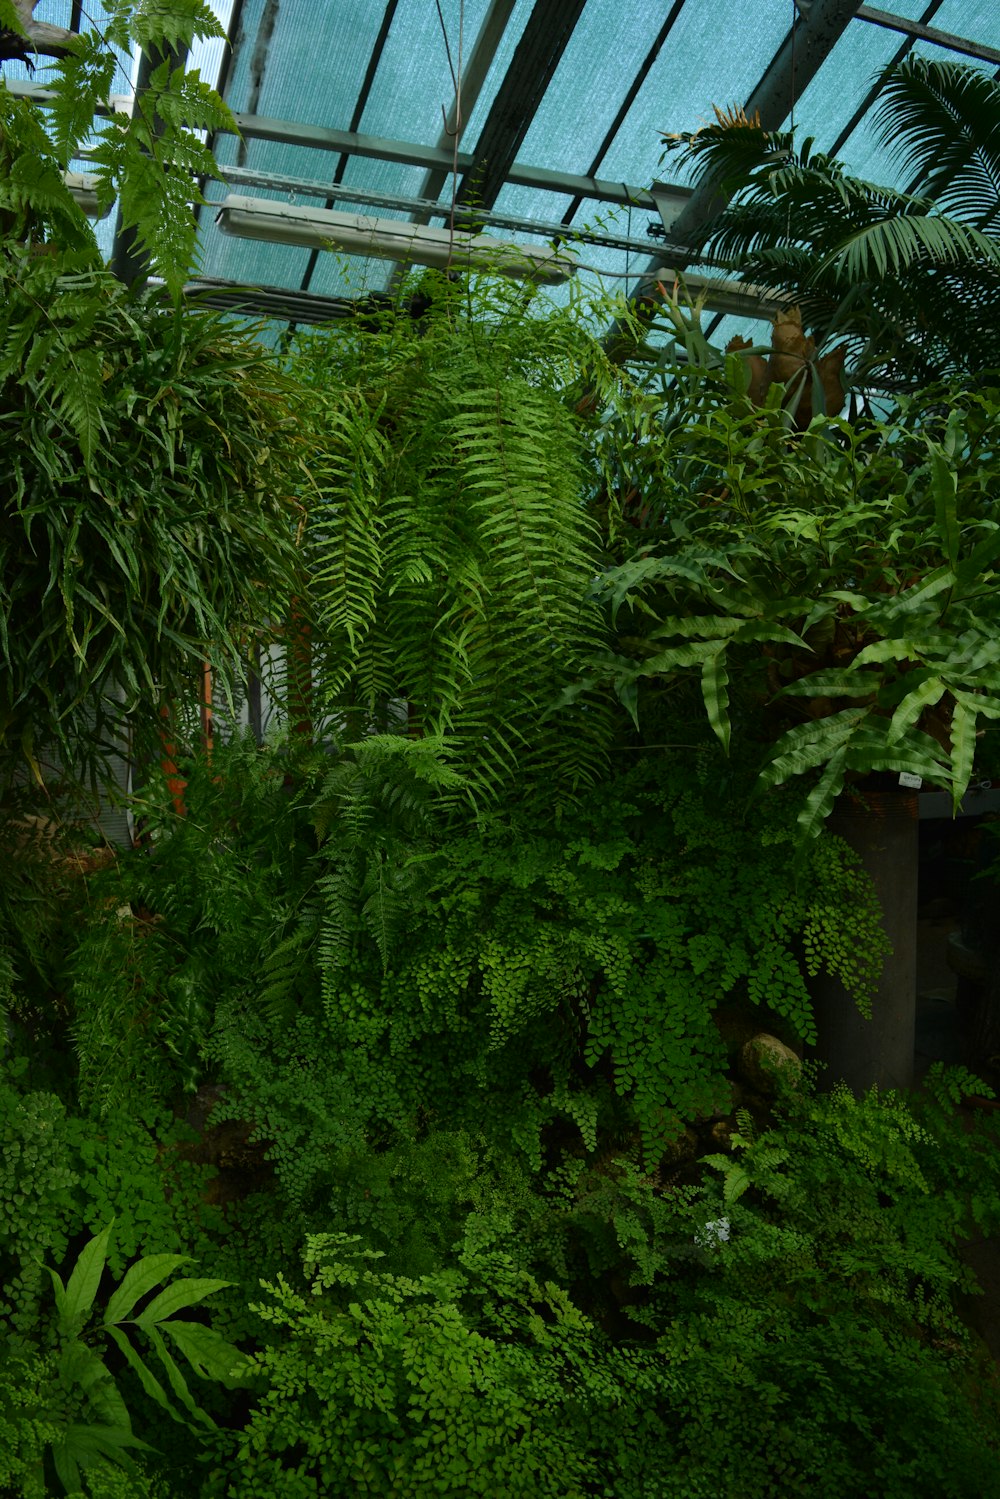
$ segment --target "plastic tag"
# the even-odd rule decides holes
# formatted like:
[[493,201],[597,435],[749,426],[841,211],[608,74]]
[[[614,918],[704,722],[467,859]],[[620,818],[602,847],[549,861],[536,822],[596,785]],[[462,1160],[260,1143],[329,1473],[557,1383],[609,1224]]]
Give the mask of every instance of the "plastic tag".
[[904,771],[899,774],[899,785],[911,789],[919,790],[922,785],[922,777],[918,775]]

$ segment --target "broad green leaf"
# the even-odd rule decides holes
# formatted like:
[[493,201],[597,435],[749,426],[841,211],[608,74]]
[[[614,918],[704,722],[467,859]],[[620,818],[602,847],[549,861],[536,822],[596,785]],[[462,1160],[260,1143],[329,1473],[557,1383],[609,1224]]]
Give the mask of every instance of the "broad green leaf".
[[198,1278],[184,1278],[165,1288],[142,1312],[135,1320],[136,1324],[148,1330],[156,1323],[184,1309],[195,1305],[216,1292],[233,1284],[226,1280]]
[[694,638],[701,640],[722,639],[733,635],[744,622],[742,617],[692,614],[685,616],[668,616],[663,618],[655,629],[650,632],[649,639],[656,640],[678,636],[683,639]]
[[739,623],[734,638],[737,643],[752,642],[778,642],[805,649],[810,649],[800,634],[781,624],[765,619],[754,619],[743,623]]
[[620,702],[629,714],[636,728],[639,729],[638,708],[638,684],[634,678],[618,679],[614,684],[616,694]]
[[781,784],[793,776],[816,768],[828,760],[859,731],[867,716],[867,711],[845,710],[836,715],[787,731],[775,745],[770,761],[761,772],[758,784],[765,787]]
[[843,745],[830,758],[819,780],[810,792],[797,820],[805,840],[811,840],[820,833],[843,786],[846,767],[847,749]]
[[728,755],[730,745],[731,727],[729,715],[728,673],[726,667],[725,650],[724,646],[705,661],[702,670],[702,689],[707,714],[712,728]]
[[702,664],[713,657],[718,651],[718,647],[713,641],[693,641],[657,653],[643,662],[637,669],[637,675],[650,676],[683,668]]
[[956,816],[972,774],[975,753],[977,716],[968,699],[964,698],[955,701],[952,711],[951,734],[951,766],[953,782],[952,790],[953,808]]
[[169,1320],[159,1323],[159,1331],[167,1333],[199,1375],[222,1382],[227,1388],[234,1388],[245,1382],[245,1372],[248,1367],[247,1357],[210,1327],[191,1321]]
[[152,1453],[154,1448],[133,1434],[130,1427],[94,1424],[76,1423],[66,1428],[66,1441],[76,1456],[83,1458],[87,1455],[106,1456],[121,1464],[124,1449],[131,1448]]
[[59,1441],[52,1444],[51,1453],[54,1470],[66,1494],[72,1496],[82,1494],[80,1469],[71,1447],[68,1436],[64,1435]]
[[951,566],[936,569],[909,588],[898,594],[882,612],[887,619],[895,619],[902,615],[915,612],[943,591],[955,587],[957,580],[955,572]]
[[868,674],[847,668],[816,671],[788,683],[780,691],[779,696],[848,697],[872,696],[877,692],[879,684],[877,676],[873,673]]
[[75,1336],[85,1321],[93,1305],[105,1267],[108,1241],[113,1227],[113,1220],[83,1248],[66,1286],[65,1303],[60,1316],[59,1331],[65,1336]]
[[939,701],[947,689],[944,681],[938,676],[930,676],[906,695],[895,710],[886,735],[886,743],[895,744],[909,728],[918,721],[924,710],[933,706]]
[[144,1257],[130,1267],[121,1283],[110,1299],[105,1312],[105,1324],[116,1323],[127,1318],[139,1300],[184,1263],[190,1263],[190,1256],[174,1254],[155,1254]]
[[100,1408],[101,1414],[114,1417],[112,1424],[128,1424],[127,1412],[113,1379],[100,1356],[77,1337],[65,1344],[60,1354],[58,1368],[60,1381],[66,1389],[75,1387],[84,1392],[94,1407]]
[[931,487],[935,508],[935,517],[939,536],[952,571],[957,567],[960,538],[960,530],[957,514],[957,474],[938,445],[928,441],[930,454]]
[[[44,1266],[52,1282],[56,1304],[59,1328],[62,1328],[67,1319],[67,1307],[66,1290],[59,1275],[49,1267]],[[39,772],[39,781],[44,785],[43,781]]]
[[879,664],[891,661],[922,661],[925,655],[926,643],[901,637],[894,637],[877,641],[866,647],[854,658],[853,666],[858,667],[871,664]]
[[1000,697],[967,692],[953,686],[952,691],[956,701],[964,702],[975,715],[994,719],[1000,718]]
[[962,563],[958,567],[956,572],[959,588],[963,590],[978,581],[982,575],[1000,555],[1000,527],[995,527],[985,540],[979,543]]

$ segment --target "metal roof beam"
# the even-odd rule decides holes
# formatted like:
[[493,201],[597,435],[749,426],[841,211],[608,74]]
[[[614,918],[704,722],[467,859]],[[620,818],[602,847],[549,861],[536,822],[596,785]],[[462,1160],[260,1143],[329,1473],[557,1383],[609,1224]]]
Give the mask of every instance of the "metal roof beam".
[[512,180],[510,170],[583,10],[586,0],[536,0],[505,76],[497,92],[477,142],[473,163],[464,174],[457,191],[457,202],[491,207],[505,183]]
[[[245,139],[260,139],[335,153],[341,153],[448,171],[452,169],[453,153],[438,148],[401,140],[332,129],[262,116],[237,114],[234,121]],[[655,199],[646,189],[606,179],[557,171],[515,162],[507,173],[507,181],[523,186],[656,211]],[[10,79],[6,86],[10,92],[42,106],[50,102],[51,94],[42,87],[23,80]],[[114,96],[98,113],[106,117],[118,109],[130,107],[131,100]],[[460,152],[457,157],[459,170],[468,170],[474,163],[473,154]],[[690,197],[690,188],[669,185],[669,192]]]
[[788,115],[794,101],[802,95],[861,7],[860,0],[798,0],[798,16],[780,48],[746,102],[746,113],[751,116],[759,111],[764,130],[778,130]]
[[[860,8],[860,0],[798,0],[799,14],[772,61],[747,99],[744,109],[749,117],[759,113],[761,124],[765,130],[776,130],[783,124],[795,99],[801,96],[831,52]],[[713,187],[703,186],[695,190],[686,206],[671,227],[671,236],[677,240],[691,239],[720,212],[726,200]],[[652,271],[659,262],[653,258],[647,270]]]
[[1000,50],[988,46],[921,23],[862,3],[857,10],[857,18],[883,28],[901,33],[915,40],[921,40],[996,66],[1000,66]]
[[[459,81],[459,96],[453,101],[437,143],[438,149],[446,151],[454,164],[454,146],[461,137],[474,109],[504,34],[516,0],[492,0]],[[450,171],[443,169],[429,169],[416,196],[423,198],[437,198],[447,180]]]
[[[338,185],[333,195],[328,183],[251,169],[225,166],[219,168],[219,180],[237,188],[256,187],[294,197],[324,198],[328,208],[339,202],[352,203],[364,207],[383,207],[402,211],[415,223],[427,223],[433,218],[446,219],[450,216],[448,204],[398,194]],[[563,224],[486,209],[466,209],[464,216],[476,229],[498,227],[559,240],[571,248],[575,242],[641,254],[649,248],[649,241],[624,234],[586,228],[567,230]],[[218,209],[221,204],[213,199],[206,207]],[[669,249],[669,241],[660,248],[667,254]]]

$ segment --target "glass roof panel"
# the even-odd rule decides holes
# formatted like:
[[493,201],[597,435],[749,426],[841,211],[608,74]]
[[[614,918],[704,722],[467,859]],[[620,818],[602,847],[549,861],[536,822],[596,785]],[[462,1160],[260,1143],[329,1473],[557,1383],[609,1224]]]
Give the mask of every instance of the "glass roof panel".
[[747,6],[740,0],[688,0],[632,106],[628,116],[600,167],[600,175],[641,187],[658,177],[683,180],[671,159],[661,163],[663,133],[693,131],[712,117],[712,104],[724,106],[745,101],[785,37],[789,19],[788,0],[763,0],[754,7],[754,27],[747,26]]
[[[317,44],[319,33],[314,14],[301,18],[309,24],[282,24],[280,9],[269,0],[245,0],[231,63],[226,92],[227,104],[236,112],[297,119],[308,123],[329,124],[332,116],[349,117],[378,34],[382,11],[373,5],[338,7],[335,43],[332,37],[325,48]],[[328,67],[335,46],[336,68]]]
[[[487,73],[478,98],[463,126],[461,141],[463,150],[471,149],[477,140],[500,85],[507,73],[531,11],[531,0],[515,0],[515,4]],[[467,52],[470,44],[467,35],[466,44]]]
[[[975,41],[1000,51],[1000,7],[995,0],[945,0],[934,16],[933,26],[967,40]],[[937,55],[945,55],[936,47]]]
[[[851,171],[862,178],[902,188],[907,186],[907,174],[892,169],[888,164],[885,149],[878,145],[873,115],[869,110],[837,152],[838,157],[847,163]],[[944,49],[936,43],[918,40],[910,50],[933,61],[945,60],[993,71],[990,65],[953,51]],[[802,129],[809,130],[809,120],[801,113]],[[933,25],[938,26],[943,12],[935,13]],[[893,33],[883,32],[889,38]]]
[[[444,140],[442,112],[453,104],[451,62],[458,67],[462,17],[461,58],[467,66],[485,22],[491,37],[505,14],[509,17],[464,130],[462,150],[473,149],[508,70],[536,0],[439,0],[317,0],[311,5],[242,0],[227,81],[227,100],[236,111],[436,146]],[[691,130],[711,116],[711,106],[745,102],[783,41],[796,6],[789,0],[684,0],[665,35],[661,35],[673,9],[669,0],[588,0],[516,154],[519,163],[582,175],[588,173],[641,188],[658,176],[677,178],[675,163],[662,160],[661,132]],[[799,130],[828,150],[850,129],[838,151],[851,169],[876,180],[892,180],[867,119],[850,128],[880,68],[914,44],[907,35],[855,18],[794,106]],[[447,206],[454,181],[428,180],[426,168],[286,143],[223,137],[215,144],[222,163],[330,184],[330,202],[350,212],[361,206],[338,196],[337,184],[407,198],[430,195]],[[213,229],[211,209],[202,212],[203,274],[295,288],[306,275],[311,290],[332,295],[384,284],[391,271],[389,264],[223,237]],[[561,191],[505,185],[495,207],[528,220],[556,222],[571,215],[572,226],[607,227],[644,242],[652,211],[620,209]],[[1000,49],[1000,4],[993,0],[875,0],[881,9]],[[607,271],[634,272],[637,254],[583,245],[580,260]],[[190,61],[211,81],[218,77],[224,47],[215,41],[197,45]],[[35,20],[66,27],[71,15],[70,0],[38,0]],[[240,184],[232,190],[286,200],[287,193]],[[115,92],[126,93],[135,65],[126,57]],[[110,249],[114,217],[96,226],[103,249]],[[223,24],[231,21],[235,0],[213,0]],[[933,58],[959,55],[920,41],[915,49]],[[13,80],[29,76],[22,64],[4,65],[4,76]],[[87,6],[99,26],[107,13],[98,0]],[[323,206],[325,199],[300,195],[292,201]],[[228,189],[216,182],[208,194],[217,201]],[[503,236],[529,238],[527,231],[496,229]],[[524,130],[524,120],[510,119],[511,136]],[[614,123],[635,88],[624,123]],[[380,206],[378,216],[392,217],[404,211]],[[43,82],[46,59],[40,57],[35,82]],[[646,265],[657,251],[651,240]]]
[[[459,0],[439,0],[448,42],[447,48],[435,4],[427,4],[425,0],[402,0],[389,31],[359,128],[366,133],[428,143],[436,142],[443,126],[442,112],[450,109],[454,93],[449,62],[458,70],[459,52]],[[485,15],[487,0],[465,0],[461,50],[466,57]],[[323,123],[347,129],[348,119],[327,118]]]
[[[880,73],[900,51],[909,48],[909,39],[900,34],[856,19],[851,22],[835,48],[801,96],[785,123],[786,129],[794,117],[797,140],[814,137],[818,149],[830,153]],[[902,186],[902,182],[889,180],[882,153],[876,151],[867,116],[863,128],[855,129],[836,153],[856,175],[885,182],[889,185]]]

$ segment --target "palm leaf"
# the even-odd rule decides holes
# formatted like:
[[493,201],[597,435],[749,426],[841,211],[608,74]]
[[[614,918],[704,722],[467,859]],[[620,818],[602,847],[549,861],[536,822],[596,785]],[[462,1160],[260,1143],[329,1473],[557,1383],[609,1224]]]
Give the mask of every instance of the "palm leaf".
[[879,144],[893,147],[903,169],[916,177],[915,190],[936,201],[941,210],[967,221],[981,230],[993,230],[1000,215],[1000,86],[995,78],[974,66],[910,57],[883,76],[875,122]]

